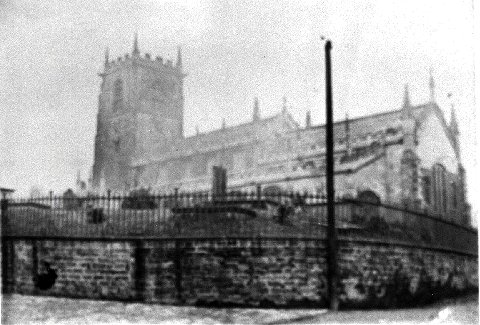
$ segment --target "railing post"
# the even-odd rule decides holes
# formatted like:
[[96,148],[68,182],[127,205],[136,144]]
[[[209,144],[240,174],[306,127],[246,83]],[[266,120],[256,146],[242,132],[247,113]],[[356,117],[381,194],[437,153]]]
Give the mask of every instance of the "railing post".
[[110,207],[111,195],[111,191],[109,188],[107,191],[107,215],[110,215]]
[[256,187],[257,200],[260,201],[262,196],[262,193],[261,184],[257,184]]
[[8,199],[7,199],[5,194],[4,194],[0,201],[1,207],[1,215],[0,213],[2,220],[1,224],[2,226],[2,238],[5,234],[6,235],[7,218],[8,208]]
[[174,198],[175,206],[178,206],[178,202],[179,188],[177,187],[175,188],[174,189]]
[[53,203],[53,191],[51,190],[50,189],[49,193],[50,207],[53,209],[54,208]]
[[2,229],[1,227],[1,233],[2,237],[7,234],[7,229],[8,221],[7,223],[8,204],[8,200],[7,195],[12,193],[15,191],[12,189],[4,188],[0,188],[0,195],[1,193],[0,202],[0,215],[2,219],[1,222]]
[[0,188],[1,195],[0,202],[1,230],[1,250],[2,254],[1,258],[2,270],[2,293],[9,293],[14,287],[14,266],[13,264],[14,260],[13,256],[14,252],[13,242],[5,237],[8,233],[10,229],[7,229],[8,223],[7,217],[8,211],[8,204],[7,194],[11,193],[15,190],[3,188]]

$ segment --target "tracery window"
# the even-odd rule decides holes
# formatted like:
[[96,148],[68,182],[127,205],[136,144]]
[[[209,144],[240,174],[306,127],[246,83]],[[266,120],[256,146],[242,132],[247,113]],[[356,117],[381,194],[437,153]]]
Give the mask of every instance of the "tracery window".
[[423,176],[422,178],[423,196],[425,203],[430,204],[431,204],[431,181],[430,176]]
[[120,152],[121,148],[121,141],[120,134],[117,128],[115,126],[112,130],[111,137],[112,142],[114,146],[114,148],[116,152]]

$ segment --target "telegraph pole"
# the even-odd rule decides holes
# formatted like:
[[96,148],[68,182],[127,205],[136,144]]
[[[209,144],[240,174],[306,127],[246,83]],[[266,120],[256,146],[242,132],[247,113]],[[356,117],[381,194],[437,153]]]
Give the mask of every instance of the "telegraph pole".
[[334,145],[333,122],[332,78],[331,71],[331,53],[332,45],[330,40],[325,41],[325,56],[326,78],[326,179],[327,201],[327,212],[328,216],[327,225],[327,271],[329,304],[330,310],[334,311],[338,310],[338,301],[337,290],[338,278],[337,255],[337,237],[335,221],[335,211],[334,172]]

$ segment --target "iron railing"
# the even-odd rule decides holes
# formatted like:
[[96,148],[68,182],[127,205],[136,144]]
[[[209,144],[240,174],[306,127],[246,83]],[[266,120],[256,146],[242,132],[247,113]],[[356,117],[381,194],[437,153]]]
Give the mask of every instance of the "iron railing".
[[[305,193],[280,193],[268,194],[259,192],[229,192],[223,195],[213,195],[209,192],[159,194],[137,193],[126,195],[109,192],[105,195],[80,197],[52,196],[40,198],[18,199],[9,199],[6,212],[2,219],[3,234],[9,236],[34,237],[61,237],[84,238],[138,237],[165,238],[246,237],[326,238],[327,214],[326,198],[322,195]],[[438,247],[468,253],[477,254],[477,231],[471,228],[443,218],[394,206],[347,199],[337,199],[335,206],[336,224],[340,238],[360,238],[389,242],[393,241]]]

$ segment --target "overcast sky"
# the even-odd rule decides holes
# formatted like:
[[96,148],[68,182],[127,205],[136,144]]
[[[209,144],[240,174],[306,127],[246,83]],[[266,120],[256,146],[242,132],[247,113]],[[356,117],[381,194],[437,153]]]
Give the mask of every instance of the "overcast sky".
[[268,116],[280,111],[283,95],[287,97],[292,115],[303,125],[307,108],[312,110],[313,123],[324,123],[324,61],[321,34],[333,40],[334,98],[335,118],[344,118],[346,111],[351,117],[400,108],[402,101],[404,84],[409,84],[412,103],[420,105],[429,98],[428,79],[431,67],[437,86],[437,101],[449,118],[451,105],[446,95],[451,91],[460,122],[463,160],[467,170],[470,200],[479,194],[479,186],[472,181],[480,178],[476,168],[476,126],[478,122],[474,107],[473,5],[471,0],[431,1],[190,1],[16,1],[0,0],[0,35],[2,42],[0,53],[0,186],[13,187],[25,195],[33,185],[60,192],[73,185],[78,169],[86,179],[92,166],[98,95],[105,48],[109,47],[112,58],[131,52],[134,31],[138,31],[140,51],[175,59],[177,44],[182,46],[185,71],[189,74],[185,81],[185,129],[187,134],[193,134],[197,124],[202,132],[220,127],[223,116],[228,126],[250,120],[254,97],[258,95],[262,116]]

